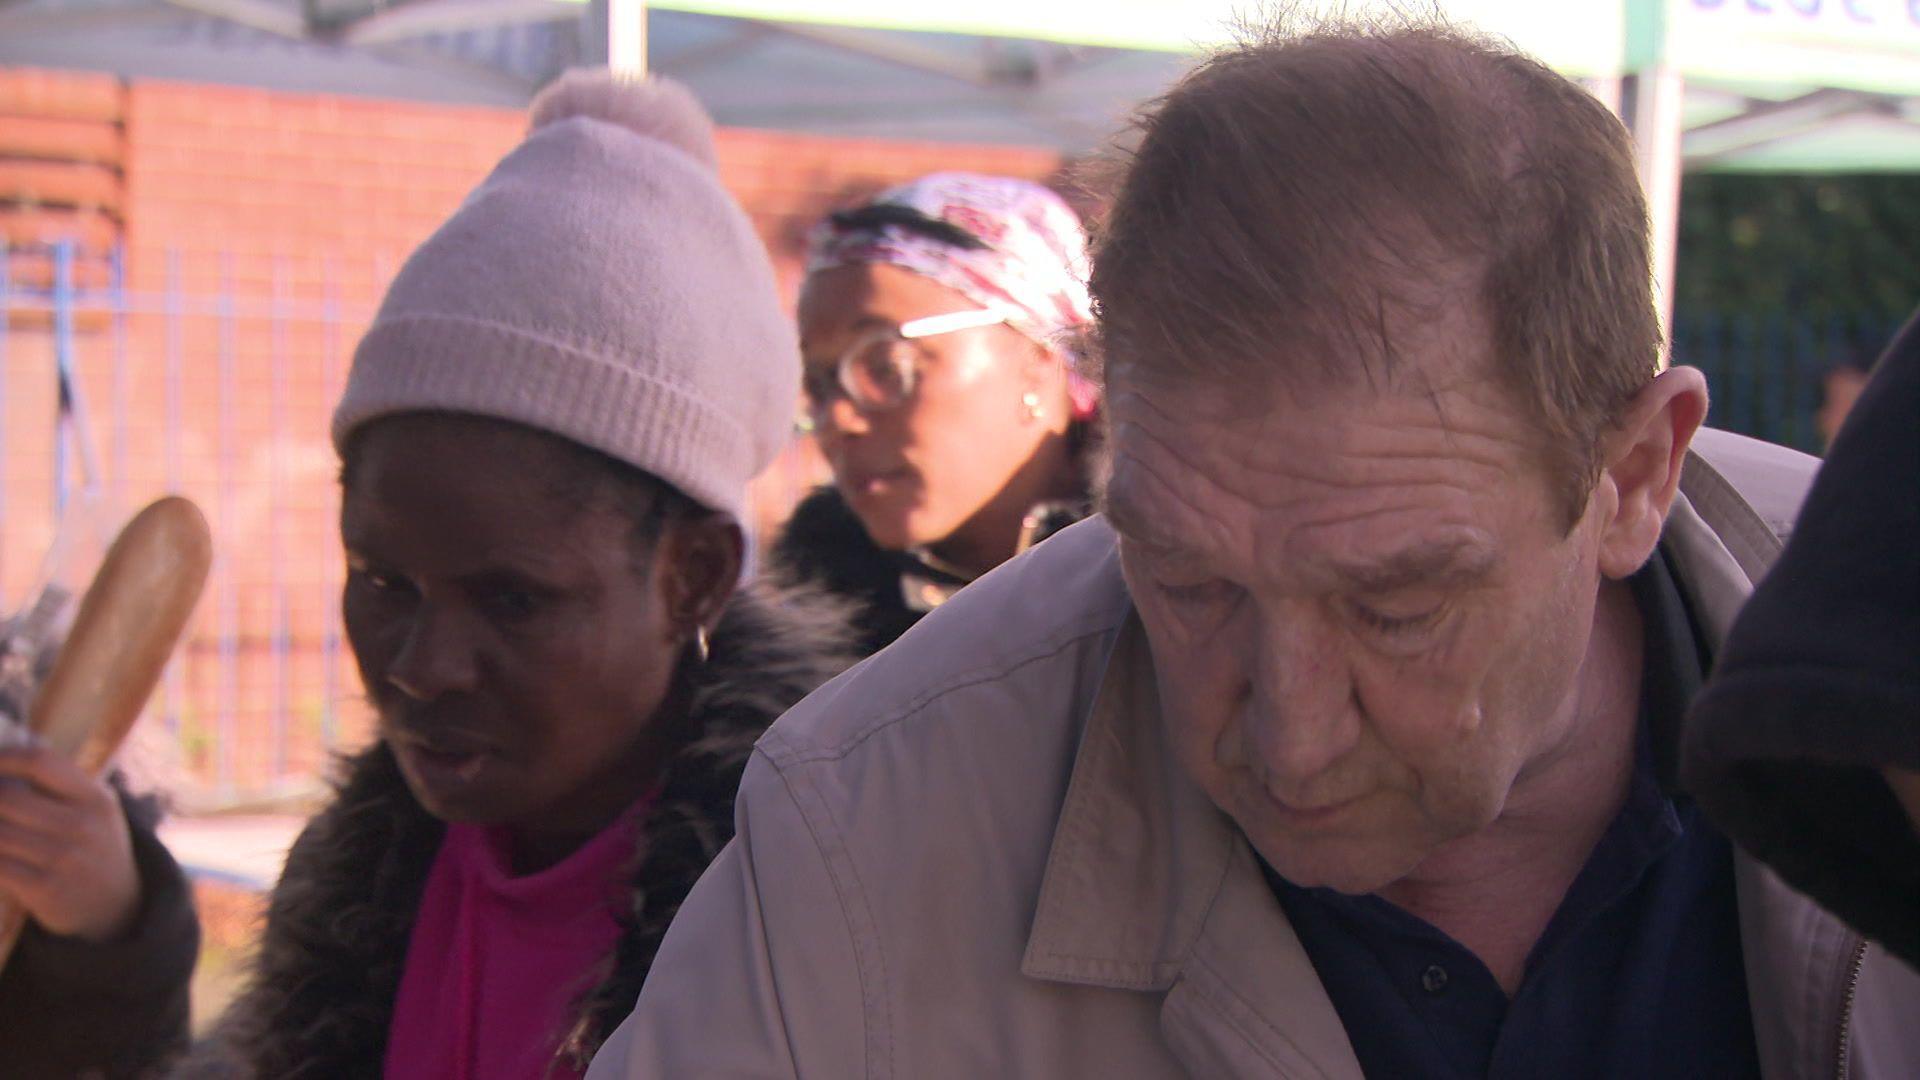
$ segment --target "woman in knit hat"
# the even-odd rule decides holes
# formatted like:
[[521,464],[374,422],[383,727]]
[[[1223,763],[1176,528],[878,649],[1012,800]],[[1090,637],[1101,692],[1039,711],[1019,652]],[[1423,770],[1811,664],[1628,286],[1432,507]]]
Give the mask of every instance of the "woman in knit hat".
[[298,839],[273,895],[254,980],[183,1072],[277,1077],[574,1076],[634,1001],[671,915],[732,829],[731,799],[751,743],[769,721],[841,666],[840,615],[799,598],[738,593],[746,483],[785,443],[793,415],[798,356],[762,245],[715,175],[709,121],[680,87],[574,75],[535,101],[530,134],[404,266],[360,346],[332,430],[342,460],[345,626],[380,727],[376,744],[345,763],[336,798]]
[[861,603],[858,625],[867,652],[883,647],[962,585],[1088,512],[1089,446],[1099,395],[1077,369],[1070,339],[1091,317],[1084,272],[1086,242],[1079,219],[1056,194],[1030,181],[941,172],[888,191],[862,207],[830,216],[815,232],[799,307],[805,409],[836,481],[800,504],[776,546],[776,557],[791,574]]

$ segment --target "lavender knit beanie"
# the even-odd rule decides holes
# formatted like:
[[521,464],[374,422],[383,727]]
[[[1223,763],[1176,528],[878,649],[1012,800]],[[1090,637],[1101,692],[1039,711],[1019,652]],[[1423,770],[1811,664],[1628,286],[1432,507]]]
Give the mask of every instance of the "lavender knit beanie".
[[747,484],[783,448],[792,428],[800,370],[795,332],[782,310],[765,248],[715,172],[711,121],[688,91],[669,81],[625,82],[603,73],[574,72],[553,85],[533,103],[530,134],[404,264],[358,349],[331,431],[339,450],[358,427],[386,415],[423,411],[468,413],[515,421],[584,444],[650,473],[707,507],[743,518]]

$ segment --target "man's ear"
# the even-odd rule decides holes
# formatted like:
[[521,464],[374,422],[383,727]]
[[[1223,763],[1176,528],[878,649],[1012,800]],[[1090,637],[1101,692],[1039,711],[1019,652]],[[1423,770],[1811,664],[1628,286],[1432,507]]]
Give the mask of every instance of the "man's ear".
[[691,640],[699,629],[713,629],[738,586],[744,559],[744,536],[740,526],[724,513],[698,513],[669,522],[662,534],[656,556],[660,561],[660,585],[669,623],[682,640]]
[[1602,485],[1610,485],[1615,496],[1611,515],[1601,524],[1599,568],[1609,578],[1622,579],[1637,571],[1651,556],[1677,493],[1687,448],[1705,418],[1709,398],[1705,377],[1697,368],[1674,367],[1660,373],[1637,393],[1602,440]]

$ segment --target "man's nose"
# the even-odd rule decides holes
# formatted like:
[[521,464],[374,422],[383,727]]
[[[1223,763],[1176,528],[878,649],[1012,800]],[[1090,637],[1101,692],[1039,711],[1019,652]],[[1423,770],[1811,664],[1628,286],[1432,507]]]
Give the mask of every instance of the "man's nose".
[[1303,782],[1323,772],[1354,748],[1361,732],[1351,673],[1340,644],[1343,635],[1303,605],[1287,604],[1263,612],[1254,664],[1253,703],[1262,714],[1255,738],[1262,763],[1278,780]]
[[421,701],[431,701],[444,694],[472,690],[477,682],[478,667],[471,638],[455,616],[424,602],[417,608],[400,649],[394,656],[385,673],[386,680],[409,697]]

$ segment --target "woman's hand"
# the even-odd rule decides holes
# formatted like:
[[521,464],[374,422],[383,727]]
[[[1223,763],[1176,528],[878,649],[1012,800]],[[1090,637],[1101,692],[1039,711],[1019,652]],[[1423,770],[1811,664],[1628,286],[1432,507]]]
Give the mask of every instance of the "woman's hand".
[[104,779],[92,777],[55,752],[37,745],[0,749],[0,896],[19,904],[47,933],[101,943],[122,935],[134,921],[140,907],[141,883],[133,857],[128,823],[118,798]]

